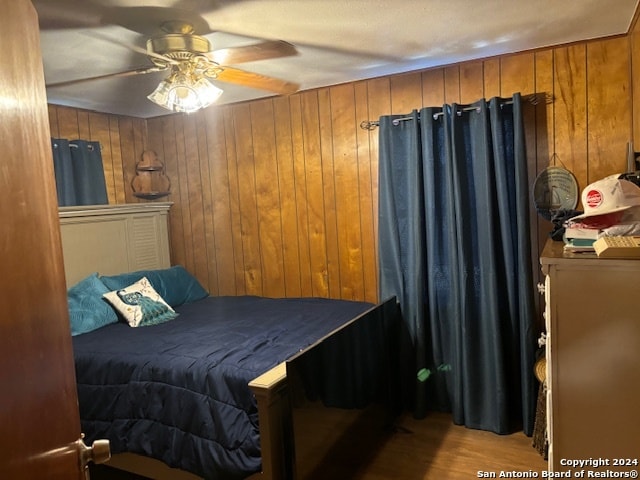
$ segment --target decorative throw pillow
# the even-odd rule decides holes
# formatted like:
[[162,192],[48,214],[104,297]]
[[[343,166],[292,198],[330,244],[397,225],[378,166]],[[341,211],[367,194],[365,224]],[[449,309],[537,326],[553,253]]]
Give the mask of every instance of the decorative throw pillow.
[[126,320],[131,327],[135,327],[159,324],[175,318],[178,314],[173,310],[157,292],[145,276],[142,279],[124,288],[106,293],[103,295]]
[[116,313],[103,297],[109,290],[100,280],[97,273],[93,273],[68,289],[67,294],[71,333],[73,336],[92,331],[107,325],[118,322],[118,318]]
[[152,286],[171,307],[175,307],[207,297],[209,294],[201,285],[196,278],[192,275],[181,265],[177,265],[169,268],[153,270],[143,270],[115,275],[105,276],[101,276],[100,278],[109,290],[119,290],[139,280],[144,277],[148,279]]

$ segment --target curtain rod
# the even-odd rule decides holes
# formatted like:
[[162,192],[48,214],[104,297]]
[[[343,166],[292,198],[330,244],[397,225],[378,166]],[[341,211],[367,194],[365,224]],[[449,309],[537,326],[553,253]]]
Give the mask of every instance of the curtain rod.
[[[68,144],[70,148],[78,148],[78,145],[74,143],[69,142],[69,144]],[[86,146],[91,151],[93,150],[94,146],[90,144]],[[54,143],[53,146],[54,148],[58,148],[60,146],[56,143]],[[101,143],[100,145],[99,143],[100,151],[102,148]]]
[[[523,98],[531,104],[534,105],[541,103],[541,96],[543,97],[544,103],[549,104],[553,102],[552,96],[546,93],[541,94],[534,94],[523,96]],[[373,130],[379,126],[379,121],[362,121],[359,127],[366,130]],[[479,112],[479,107],[465,107],[457,111],[458,116],[463,112],[478,110]],[[414,117],[400,117],[393,120],[393,124],[397,125],[402,121],[412,120]],[[508,105],[513,103],[513,100],[508,100],[501,103],[501,105]],[[443,115],[442,111],[433,115],[434,119],[435,119]]]

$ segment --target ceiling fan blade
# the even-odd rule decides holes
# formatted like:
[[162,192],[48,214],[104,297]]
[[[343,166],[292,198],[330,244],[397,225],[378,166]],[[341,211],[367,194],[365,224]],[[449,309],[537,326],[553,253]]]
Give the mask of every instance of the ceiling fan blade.
[[[111,7],[104,12],[103,21],[109,24],[118,25],[149,37],[168,33],[162,29],[163,25],[168,22],[179,22],[191,25],[195,34],[200,35],[204,35],[212,33],[208,23],[195,11],[186,9],[171,7],[135,6],[129,6],[125,7]],[[134,3],[140,3],[138,0]]]
[[277,40],[275,41],[266,41],[259,43],[245,46],[220,49],[211,52],[208,56],[215,62],[221,65],[231,65],[260,60],[293,56],[298,54],[296,48],[291,44],[287,42]]
[[217,75],[215,79],[248,87],[269,91],[280,94],[292,94],[299,90],[299,85],[295,83],[259,74],[225,66]]
[[31,0],[38,14],[39,25],[41,30],[67,29],[70,28],[85,28],[98,27],[103,25],[104,8],[91,2],[77,2],[70,0]]
[[166,69],[155,66],[153,67],[146,67],[120,72],[111,73],[107,74],[84,78],[70,80],[46,84],[46,88],[62,87],[86,82],[98,80],[115,77],[123,77],[158,72]]
[[179,64],[180,62],[163,55],[158,54],[132,44],[123,42],[113,37],[104,34],[98,31],[90,30],[82,32],[85,34],[123,47],[138,53],[140,53],[149,57],[153,57],[163,61],[164,62],[170,64]]

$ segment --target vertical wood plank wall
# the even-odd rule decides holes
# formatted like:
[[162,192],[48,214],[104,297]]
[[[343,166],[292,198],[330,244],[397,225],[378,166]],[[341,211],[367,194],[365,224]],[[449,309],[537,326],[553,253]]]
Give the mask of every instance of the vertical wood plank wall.
[[[627,142],[635,138],[636,149],[640,147],[640,102],[633,97],[632,87],[640,91],[638,66],[639,38],[635,34],[493,58],[298,93],[290,96],[210,108],[190,115],[174,115],[142,120],[50,106],[53,136],[88,138],[102,142],[110,199],[114,203],[137,201],[131,195],[130,182],[142,149],[154,149],[165,163],[172,184],[170,221],[172,262],[182,264],[216,295],[255,294],[269,296],[315,296],[377,301],[376,233],[378,132],[360,129],[363,120],[377,120],[380,115],[406,113],[416,108],[454,102],[467,104],[484,97],[538,94],[548,94],[554,101],[526,107],[527,141],[531,185],[540,171],[554,162],[573,171],[581,188],[606,175],[626,170]],[[531,213],[534,271],[538,271],[537,257],[552,225],[537,216],[532,204]]]

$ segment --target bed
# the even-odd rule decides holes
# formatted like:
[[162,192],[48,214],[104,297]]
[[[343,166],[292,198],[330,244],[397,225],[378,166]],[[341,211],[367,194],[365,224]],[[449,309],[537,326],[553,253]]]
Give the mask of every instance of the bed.
[[[307,371],[322,372],[321,385],[331,385],[339,368],[321,368],[326,359],[310,358],[322,348],[334,344],[325,356],[345,359],[350,365],[372,360],[368,342],[376,345],[375,352],[383,351],[378,347],[393,338],[397,308],[394,298],[377,305],[361,302],[315,298],[211,297],[182,266],[169,266],[166,214],[171,204],[143,204],[136,206],[102,207],[80,210],[69,208],[61,209],[61,227],[71,306],[92,296],[93,302],[71,313],[80,416],[87,443],[104,437],[110,440],[113,456],[111,465],[155,479],[200,478],[226,480],[247,478],[280,479],[296,478],[294,431],[290,382],[287,376],[287,360],[309,357],[315,364]],[[118,305],[131,291],[138,294],[142,286],[149,288],[175,313],[164,319],[167,309],[151,310],[156,317],[149,325],[133,327],[126,310],[118,311]],[[116,322],[107,310],[110,320],[105,324],[85,326],[87,318],[105,305],[102,294],[113,291],[106,308],[118,312]],[[380,382],[380,366],[389,364],[377,355],[375,367],[362,363],[359,372],[376,370],[376,382]],[[357,339],[346,335],[357,328]],[[349,405],[348,410],[359,409],[362,405]],[[95,239],[87,249],[86,238]],[[376,391],[384,390],[388,386],[378,385]]]

